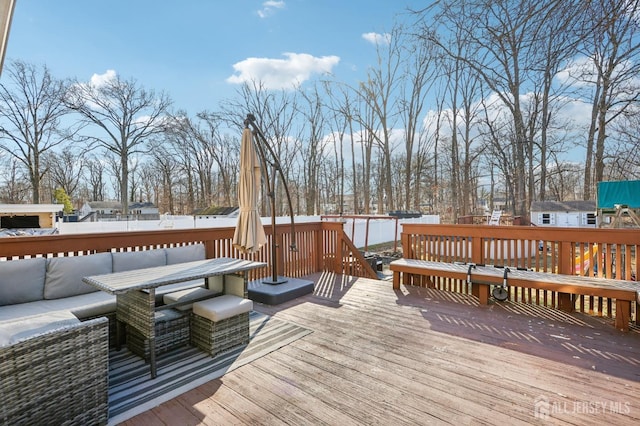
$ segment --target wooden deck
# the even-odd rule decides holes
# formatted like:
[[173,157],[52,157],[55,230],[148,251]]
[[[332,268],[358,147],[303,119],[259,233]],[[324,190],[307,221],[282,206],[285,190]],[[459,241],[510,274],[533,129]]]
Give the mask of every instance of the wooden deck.
[[640,332],[636,327],[627,333],[615,331],[611,321],[578,314],[571,315],[541,307],[509,303],[480,306],[475,298],[431,289],[402,286],[394,292],[392,283],[325,273],[308,277],[316,282],[315,293],[278,306],[255,305],[255,310],[313,329],[312,333],[278,350],[127,421],[124,425],[317,424],[337,425],[374,424],[526,424],[622,425],[640,424]]

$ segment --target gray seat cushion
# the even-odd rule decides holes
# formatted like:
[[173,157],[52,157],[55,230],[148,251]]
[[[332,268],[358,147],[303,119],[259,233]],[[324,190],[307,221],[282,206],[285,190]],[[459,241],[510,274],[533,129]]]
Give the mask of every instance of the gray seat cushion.
[[[165,294],[183,290],[188,289],[192,289],[198,287],[204,287],[204,279],[198,279],[185,282],[180,282],[164,286],[159,287],[155,289],[155,302],[157,306],[164,304],[163,299]],[[148,291],[147,289],[142,291]]]
[[0,346],[6,346],[34,336],[43,334],[54,330],[63,328],[80,323],[80,320],[71,313],[67,311],[59,311],[28,317],[24,317],[10,321],[0,322]]
[[[191,302],[202,299],[214,297],[219,293],[200,287],[195,288],[186,289],[164,294],[163,301],[166,304]],[[179,310],[190,310],[192,307],[192,303],[176,307]]]
[[213,322],[218,322],[241,314],[250,312],[253,308],[253,304],[252,300],[239,297],[232,295],[224,295],[193,303],[193,314],[206,318]]
[[0,322],[15,320],[22,318],[58,311],[68,311],[74,314],[79,318],[84,319],[100,316],[115,312],[116,301],[116,297],[101,291],[81,295],[58,299],[43,300],[20,304],[3,306],[0,310]]
[[168,265],[173,264],[201,260],[205,260],[205,248],[203,244],[194,244],[185,246],[169,248],[165,248],[166,258],[166,262]]
[[31,259],[23,259],[4,261],[0,261],[0,306],[24,303],[36,301],[43,299],[46,268],[46,258],[35,258]]
[[59,257],[48,259],[47,264],[47,271],[45,279],[44,296],[45,299],[54,299],[68,297],[98,291],[98,289],[82,281],[82,277],[96,275],[107,274],[112,272],[112,257],[111,253],[99,253],[91,255],[67,257]]
[[132,252],[116,252],[112,253],[113,267],[113,272],[119,272],[153,267],[166,265],[166,255],[164,249],[159,249],[155,250],[151,250]]

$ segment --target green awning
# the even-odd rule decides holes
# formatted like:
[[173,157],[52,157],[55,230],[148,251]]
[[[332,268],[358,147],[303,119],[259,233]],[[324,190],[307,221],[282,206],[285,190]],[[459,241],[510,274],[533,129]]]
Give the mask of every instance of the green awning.
[[598,182],[598,186],[597,205],[598,209],[615,209],[615,205],[625,205],[630,208],[640,208],[640,180],[635,180],[631,181],[612,181]]

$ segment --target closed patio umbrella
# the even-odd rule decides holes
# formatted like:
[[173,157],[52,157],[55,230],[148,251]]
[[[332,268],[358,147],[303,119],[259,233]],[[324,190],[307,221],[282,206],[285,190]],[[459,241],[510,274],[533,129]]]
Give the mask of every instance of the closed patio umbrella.
[[245,253],[252,253],[258,251],[267,241],[263,226],[258,211],[258,198],[261,186],[261,172],[260,163],[254,146],[252,133],[249,128],[245,128],[242,137],[240,155],[240,171],[238,193],[238,200],[240,212],[235,230],[233,241],[233,246]]

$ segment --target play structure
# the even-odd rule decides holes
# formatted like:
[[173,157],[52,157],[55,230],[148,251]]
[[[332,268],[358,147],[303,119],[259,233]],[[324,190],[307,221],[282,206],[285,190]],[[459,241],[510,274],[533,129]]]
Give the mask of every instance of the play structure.
[[640,228],[640,180],[635,180],[631,181],[598,182],[598,196],[597,204],[600,227],[613,228]]
[[[589,275],[589,270],[594,269],[594,274],[597,270],[597,265],[596,267],[598,255],[598,244],[593,243],[590,247],[588,247],[582,254],[578,254],[575,258],[575,275],[582,275],[584,270],[584,275]],[[594,263],[595,268],[592,267],[592,263]]]

